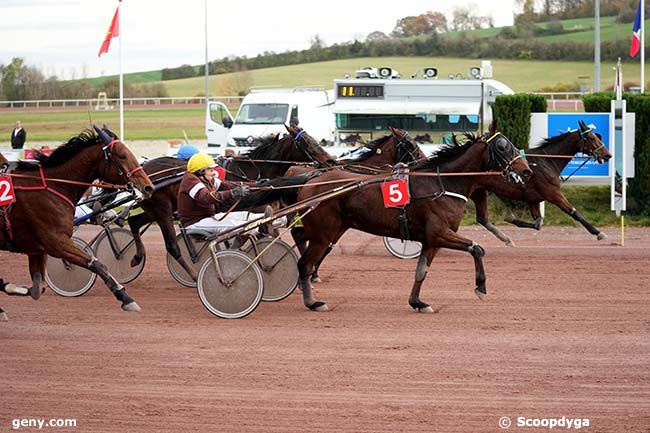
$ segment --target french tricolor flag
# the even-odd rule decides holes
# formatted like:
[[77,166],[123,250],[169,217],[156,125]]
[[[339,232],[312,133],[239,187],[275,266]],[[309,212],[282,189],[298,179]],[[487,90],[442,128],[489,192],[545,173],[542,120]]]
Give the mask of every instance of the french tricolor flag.
[[640,49],[641,19],[641,13],[642,1],[639,1],[639,3],[636,14],[633,29],[633,33],[630,46],[629,53],[630,57],[635,57],[638,53]]

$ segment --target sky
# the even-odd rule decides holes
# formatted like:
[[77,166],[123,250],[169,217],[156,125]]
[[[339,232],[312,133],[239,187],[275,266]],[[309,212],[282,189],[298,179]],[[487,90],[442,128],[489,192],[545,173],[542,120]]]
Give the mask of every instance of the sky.
[[[37,67],[47,76],[55,75],[61,78],[75,78],[117,74],[119,70],[119,39],[122,39],[123,73],[153,70],[189,64],[203,64],[205,59],[205,0],[123,0],[121,8],[121,36],[112,40],[109,52],[98,59],[97,53],[118,4],[118,0],[0,0],[0,63],[7,64],[14,57],[22,57],[28,65]],[[233,55],[254,56],[265,51],[281,52],[308,48],[313,37],[318,34],[326,45],[365,38],[368,33],[378,30],[388,34],[394,27],[397,19],[431,10],[445,13],[450,21],[452,11],[457,5],[470,6],[481,15],[492,15],[496,26],[512,25],[515,0],[480,1],[476,0],[405,0],[400,2],[335,0],[318,1],[278,0],[217,1],[207,0],[208,20],[208,58],[212,60]]]

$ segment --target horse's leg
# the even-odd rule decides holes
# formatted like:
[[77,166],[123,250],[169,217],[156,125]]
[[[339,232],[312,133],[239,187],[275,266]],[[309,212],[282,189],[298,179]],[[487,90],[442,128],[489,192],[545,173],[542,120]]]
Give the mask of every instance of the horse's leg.
[[539,231],[542,228],[543,224],[543,218],[541,214],[540,202],[529,202],[528,204],[531,215],[534,220],[534,228]]
[[428,270],[435,255],[439,250],[439,248],[433,248],[427,247],[422,249],[421,253],[419,257],[416,269],[414,283],[409,298],[409,305],[418,312],[427,313],[432,313],[433,311],[429,304],[422,302],[419,297],[422,284],[427,274]]
[[482,261],[482,258],[485,254],[484,249],[479,245],[473,241],[465,238],[459,235],[450,229],[448,229],[438,237],[433,239],[435,246],[445,248],[469,252],[474,259],[476,276],[476,285],[475,294],[482,300],[484,299],[487,293],[485,283],[486,281],[486,277]]
[[471,196],[476,208],[476,221],[492,233],[500,240],[509,246],[514,246],[514,242],[489,221],[488,216],[488,212],[487,191],[483,189],[484,190],[476,190]]
[[8,318],[4,310],[0,307],[0,322],[7,321],[8,321]]
[[180,248],[176,240],[176,233],[173,221],[171,218],[165,218],[164,221],[158,221],[165,243],[166,251],[178,262],[191,278],[195,281],[197,280],[197,275],[192,267],[189,266],[181,254]]
[[541,224],[538,224],[538,222],[532,223],[527,222],[516,218],[516,216],[512,212],[511,210],[509,215],[505,217],[505,221],[514,225],[521,228],[526,228],[539,230],[541,228]]
[[321,278],[319,277],[318,272],[320,266],[329,253],[333,250],[333,248],[341,237],[345,232],[347,230],[341,230],[335,237],[328,245],[322,256],[319,258],[314,267],[314,271],[311,278],[312,282],[322,282]]
[[557,192],[546,200],[554,204],[570,216],[575,220],[581,223],[592,235],[596,235],[598,240],[602,240],[608,237],[602,232],[597,228],[588,222],[572,205],[566,198],[559,189]]
[[0,277],[0,292],[4,292],[8,295],[25,296],[29,294],[29,289],[24,287],[9,283],[4,282]]
[[126,289],[109,273],[106,266],[80,248],[69,238],[65,237],[61,237],[56,248],[51,251],[55,252],[53,256],[63,259],[73,264],[86,268],[100,276],[117,300],[122,302],[122,309],[126,311],[139,312],[141,310],[137,303],[126,293]]
[[146,254],[146,251],[140,234],[140,230],[144,225],[153,221],[153,219],[145,212],[128,218],[128,222],[135,244],[136,248],[136,252],[130,263],[132,267],[138,266],[142,261]]
[[312,291],[311,276],[314,269],[314,265],[327,249],[327,243],[319,242],[315,242],[311,240],[305,252],[301,256],[298,262],[299,278],[299,284],[302,291],[304,304],[312,311],[316,311],[323,312],[328,310],[327,304],[316,300],[313,295]]
[[32,286],[29,291],[30,296],[35,300],[38,300],[44,291],[44,279],[47,256],[46,254],[29,254],[29,268],[32,280]]

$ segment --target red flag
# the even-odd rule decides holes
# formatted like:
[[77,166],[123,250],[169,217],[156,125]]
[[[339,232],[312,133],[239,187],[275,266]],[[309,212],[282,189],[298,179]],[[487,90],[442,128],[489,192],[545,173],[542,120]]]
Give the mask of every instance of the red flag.
[[99,58],[103,53],[107,53],[109,49],[111,38],[119,36],[119,15],[118,17],[119,10],[119,6],[116,10],[108,30],[99,51],[98,56]]

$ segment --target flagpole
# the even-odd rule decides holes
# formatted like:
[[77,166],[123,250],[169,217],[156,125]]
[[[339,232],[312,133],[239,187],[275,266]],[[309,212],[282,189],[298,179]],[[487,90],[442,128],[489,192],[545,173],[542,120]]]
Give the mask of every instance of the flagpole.
[[644,0],[640,0],[641,13],[640,32],[640,47],[641,55],[640,59],[641,65],[640,71],[641,77],[640,89],[641,93],[644,93],[645,85],[645,19]]
[[121,6],[122,0],[118,0],[118,17],[119,53],[119,99],[120,121],[120,137],[123,142],[125,140],[124,133],[124,108],[123,104],[124,100],[123,89],[123,74],[122,65],[123,61],[122,42],[123,37],[122,28],[121,24],[123,20],[123,16],[121,12]]

